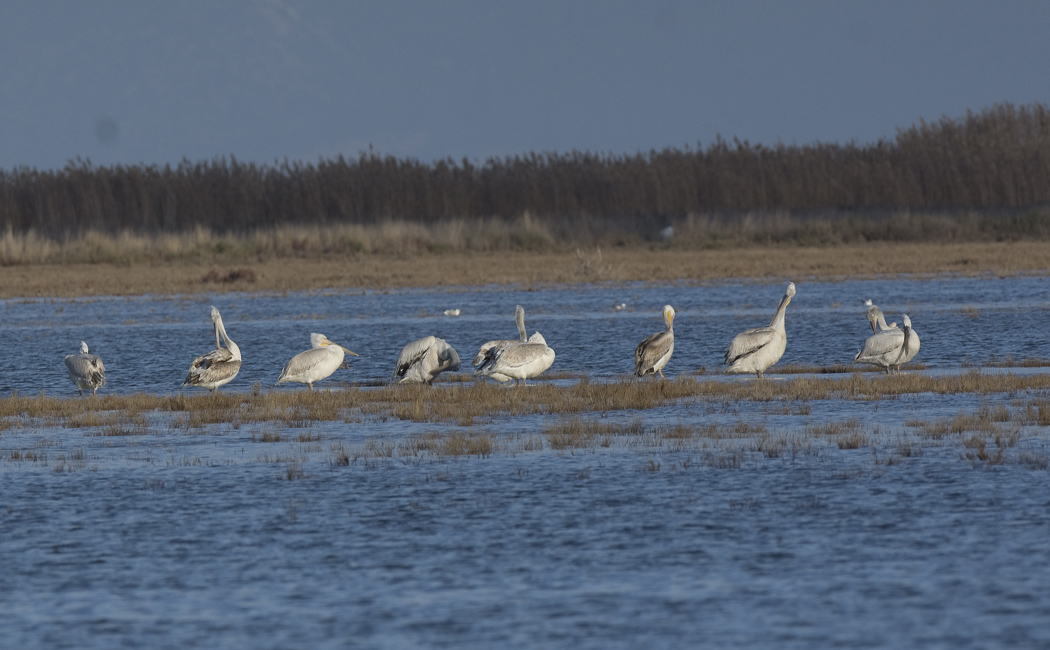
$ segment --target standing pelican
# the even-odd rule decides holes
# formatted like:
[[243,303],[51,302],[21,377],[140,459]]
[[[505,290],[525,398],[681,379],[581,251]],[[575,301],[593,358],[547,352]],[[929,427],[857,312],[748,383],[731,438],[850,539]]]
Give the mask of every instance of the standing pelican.
[[[227,335],[219,310],[212,305],[211,314],[216,342],[216,348],[210,352],[195,359],[191,365],[183,385],[202,387],[213,391],[235,378],[241,368],[241,354],[238,346]],[[222,348],[222,342],[226,347]]]
[[443,371],[458,371],[460,367],[460,358],[454,349],[444,340],[431,335],[408,343],[402,350],[398,358],[394,376],[400,379],[399,383],[422,383],[431,384],[435,377]]
[[756,373],[758,378],[762,378],[764,371],[778,361],[786,349],[785,311],[796,291],[794,283],[789,283],[782,299],[769,326],[748,330],[737,335],[732,341],[725,352],[724,365],[728,366],[726,373]]
[[655,333],[639,343],[635,351],[635,373],[639,378],[647,374],[660,374],[661,378],[666,379],[661,371],[666,365],[672,355],[674,348],[673,320],[675,316],[675,310],[669,305],[664,305],[662,312],[666,331]]
[[323,334],[313,333],[310,335],[311,349],[295,355],[284,367],[275,385],[287,382],[306,383],[311,391],[312,384],[328,377],[342,366],[345,354],[358,355],[342,346],[334,343]]
[[877,324],[884,330],[892,329],[897,327],[896,322],[887,325],[884,314],[878,306],[873,305],[871,300],[867,299],[864,304],[868,307],[866,315],[868,321],[872,329],[873,334],[877,334]]
[[893,363],[898,373],[900,370],[900,366],[915,357],[919,350],[920,346],[919,335],[912,329],[910,317],[903,315],[904,335],[904,342],[901,348],[899,356]]
[[478,353],[471,363],[476,367],[480,366],[487,361],[491,361],[498,349],[514,343],[522,343],[526,342],[526,331],[524,321],[525,312],[522,306],[518,305],[515,312],[515,319],[519,334],[519,340],[493,340],[486,343],[481,346]]
[[80,353],[66,356],[64,360],[69,377],[78,389],[78,394],[82,395],[84,390],[91,390],[93,395],[97,393],[98,389],[106,384],[105,369],[102,361],[98,355],[89,354],[89,348],[86,342],[82,341],[80,345]]
[[526,379],[536,377],[551,366],[555,358],[555,352],[548,346],[541,334],[537,332],[525,342],[515,342],[497,349],[493,356],[474,372],[502,383],[514,379],[526,383]]

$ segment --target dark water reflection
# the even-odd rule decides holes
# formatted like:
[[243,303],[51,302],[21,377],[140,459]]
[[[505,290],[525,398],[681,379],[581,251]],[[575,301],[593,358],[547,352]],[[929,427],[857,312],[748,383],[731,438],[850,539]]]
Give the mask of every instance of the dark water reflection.
[[[332,445],[356,445],[456,427],[389,421],[319,423],[309,430],[316,442],[252,442],[257,429],[224,425],[192,433],[167,427],[158,415],[148,435],[108,438],[40,423],[0,431],[0,599],[5,647],[572,647],[576,648],[1047,647],[1050,635],[1050,471],[1016,461],[1023,450],[1046,455],[1050,441],[1044,427],[1024,426],[1007,462],[995,466],[967,461],[959,443],[928,446],[892,465],[884,462],[913,419],[940,417],[1022,397],[912,396],[879,402],[816,402],[796,414],[757,404],[680,404],[642,413],[610,413],[606,420],[662,425],[749,422],[786,436],[811,424],[854,417],[871,436],[870,445],[844,450],[828,439],[799,454],[743,453],[738,464],[709,462],[712,449],[645,444],[560,452],[548,449],[453,460],[398,458],[333,465]],[[209,299],[6,302],[3,306],[1,391],[73,393],[60,360],[85,338],[106,360],[113,392],[174,390],[190,360],[209,346],[207,305],[219,305],[247,360],[233,390],[273,381],[285,358],[305,347],[309,331],[321,331],[365,356],[340,377],[359,382],[386,377],[402,343],[431,332],[445,337],[466,357],[487,337],[513,335],[513,305],[526,306],[529,331],[540,330],[559,354],[554,368],[613,378],[629,370],[634,343],[659,327],[659,307],[668,302],[679,310],[672,373],[716,368],[723,346],[737,330],[767,323],[784,287],[779,284],[694,287],[575,288],[542,292],[475,291],[220,297]],[[906,311],[923,338],[920,359],[935,373],[1000,356],[1050,356],[1045,330],[1050,285],[1040,278],[800,284],[788,316],[789,347],[783,362],[832,363],[848,361],[866,336],[861,299],[872,296],[893,319]],[[548,420],[535,416],[497,419],[480,427],[496,436],[537,433]],[[46,455],[43,461],[13,460],[13,451]],[[436,315],[448,306],[464,310],[458,319]],[[634,311],[611,310],[623,299]]]

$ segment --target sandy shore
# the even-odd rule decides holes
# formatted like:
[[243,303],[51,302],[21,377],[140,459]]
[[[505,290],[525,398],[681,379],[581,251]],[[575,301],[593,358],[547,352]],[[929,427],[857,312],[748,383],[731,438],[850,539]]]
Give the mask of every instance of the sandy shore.
[[1045,274],[1050,267],[1050,242],[1010,242],[1006,243],[918,244],[871,244],[816,248],[784,248],[764,247],[694,251],[638,247],[558,253],[499,252],[396,255],[363,254],[317,258],[275,258],[225,263],[220,259],[208,262],[135,263],[125,266],[109,264],[34,264],[0,267],[0,298],[47,296],[66,297],[101,295],[185,294],[236,291],[298,291],[328,288],[387,288],[501,284],[530,286],[551,283],[646,281],[654,282],[673,281],[695,282],[733,278],[815,280],[901,274],[935,275],[948,273],[975,275]]

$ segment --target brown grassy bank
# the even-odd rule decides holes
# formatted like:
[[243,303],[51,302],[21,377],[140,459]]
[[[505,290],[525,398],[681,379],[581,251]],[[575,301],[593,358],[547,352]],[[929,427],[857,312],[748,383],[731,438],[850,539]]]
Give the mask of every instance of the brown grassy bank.
[[[0,399],[0,430],[32,427],[41,422],[55,426],[99,428],[101,435],[146,435],[148,414],[154,412],[174,414],[179,427],[196,428],[218,423],[239,426],[263,422],[278,422],[294,428],[303,428],[315,421],[357,422],[368,418],[393,419],[471,426],[478,420],[507,415],[578,414],[631,410],[643,411],[683,400],[718,403],[744,401],[784,405],[809,401],[834,399],[867,401],[897,398],[902,395],[923,393],[985,395],[1050,390],[1050,374],[1020,375],[972,372],[954,376],[932,377],[914,372],[891,376],[855,374],[843,377],[796,377],[786,380],[726,381],[684,377],[671,381],[637,381],[591,382],[585,379],[567,388],[544,383],[522,387],[505,387],[486,382],[466,383],[438,388],[423,386],[391,386],[372,389],[353,388],[329,391],[272,391],[256,395],[232,392],[161,395],[143,394],[99,396],[85,399],[14,395]],[[1042,401],[1037,419],[1042,424],[1050,421],[1050,410]]]
[[605,281],[690,282],[729,279],[791,279],[797,281],[903,274],[932,275],[948,273],[976,275],[1045,274],[1050,267],[1050,242],[989,242],[985,243],[877,243],[823,247],[751,247],[722,250],[687,250],[640,245],[573,251],[458,251],[443,253],[324,253],[308,257],[261,257],[232,260],[225,256],[167,261],[157,259],[111,263],[29,263],[0,266],[0,298],[44,296],[69,297],[97,295],[174,294],[237,291],[299,291],[326,288],[386,288],[515,284],[527,286],[550,283],[601,282]]

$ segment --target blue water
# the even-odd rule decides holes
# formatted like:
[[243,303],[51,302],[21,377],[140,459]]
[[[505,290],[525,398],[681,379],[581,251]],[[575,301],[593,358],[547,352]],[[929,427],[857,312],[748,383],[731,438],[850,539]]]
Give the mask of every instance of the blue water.
[[[816,401],[789,413],[776,404],[687,402],[642,413],[595,414],[604,421],[642,420],[646,426],[747,422],[775,437],[796,438],[806,426],[855,417],[870,440],[861,449],[839,449],[832,436],[799,451],[768,455],[741,440],[696,440],[682,446],[624,438],[607,447],[570,450],[507,448],[484,458],[400,457],[333,462],[334,450],[401,441],[419,433],[461,430],[453,425],[377,420],[319,423],[304,431],[267,424],[181,430],[154,413],[147,435],[111,438],[41,422],[0,429],[0,646],[24,648],[203,647],[343,647],[802,648],[829,647],[935,648],[1048,647],[1050,630],[1050,471],[1024,462],[1022,453],[1048,454],[1050,439],[1044,427],[1024,426],[1002,465],[971,461],[958,440],[924,441],[907,422],[975,411],[983,403],[1019,409],[1027,396],[914,395],[878,402]],[[735,332],[767,323],[787,283],[686,286],[575,287],[545,291],[413,291],[275,296],[225,295],[212,298],[7,301],[0,310],[0,396],[13,390],[75,396],[61,362],[84,338],[110,369],[105,392],[174,391],[191,359],[212,345],[207,306],[217,304],[246,359],[230,391],[271,384],[287,357],[307,347],[309,332],[318,331],[364,355],[327,384],[385,380],[401,344],[432,332],[449,340],[466,360],[488,338],[514,336],[513,305],[524,305],[529,332],[540,330],[558,354],[555,369],[613,379],[629,371],[635,343],[661,327],[659,309],[666,302],[677,308],[675,353],[668,374],[716,371],[722,349]],[[949,372],[996,357],[1050,356],[1046,330],[1050,283],[1034,278],[800,284],[788,312],[788,363],[848,363],[869,332],[860,300],[871,296],[894,321],[907,312],[922,339],[923,372]],[[554,418],[533,416],[486,421],[467,431],[505,440],[538,435]],[[902,439],[916,443],[916,453],[887,464]],[[283,443],[253,442],[268,427],[284,434]],[[439,315],[450,306],[464,310],[458,319]],[[29,450],[39,455],[36,462],[13,458]]]

